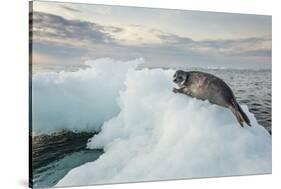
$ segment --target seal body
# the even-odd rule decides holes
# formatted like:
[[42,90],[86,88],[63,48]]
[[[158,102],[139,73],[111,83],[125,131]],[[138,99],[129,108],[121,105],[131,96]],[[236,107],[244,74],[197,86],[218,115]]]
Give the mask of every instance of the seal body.
[[179,86],[178,90],[177,88],[173,88],[173,92],[178,93],[182,93],[195,98],[202,100],[209,100],[210,103],[216,104],[223,107],[228,108],[233,112],[239,123],[243,128],[243,123],[246,122],[250,127],[250,123],[249,119],[237,102],[235,97],[230,87],[221,79],[211,74],[197,71],[193,71],[187,72],[181,70],[177,70],[173,77],[173,81]]

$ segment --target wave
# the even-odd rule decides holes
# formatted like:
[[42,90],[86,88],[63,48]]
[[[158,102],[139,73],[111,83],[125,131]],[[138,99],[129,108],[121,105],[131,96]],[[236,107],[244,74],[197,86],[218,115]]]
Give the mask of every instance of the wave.
[[[173,85],[171,81],[173,70],[150,69],[128,69],[124,78],[124,86],[117,98],[118,105],[120,112],[110,119],[104,122],[101,128],[101,132],[90,139],[87,145],[89,149],[104,149],[104,153],[96,161],[87,163],[71,170],[56,186],[68,186],[128,182],[147,181],[173,179],[194,178],[271,173],[271,149],[271,137],[265,129],[257,123],[255,116],[249,111],[246,105],[241,106],[251,121],[252,127],[241,127],[230,110],[211,104],[207,101],[196,100],[181,94],[173,94],[172,89]],[[120,66],[116,64],[116,69]]]

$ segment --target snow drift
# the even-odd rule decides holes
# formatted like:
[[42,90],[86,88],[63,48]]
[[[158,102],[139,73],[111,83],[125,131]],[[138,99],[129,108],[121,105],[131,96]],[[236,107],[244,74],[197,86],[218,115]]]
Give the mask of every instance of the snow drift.
[[[258,124],[253,114],[249,112],[247,106],[241,106],[250,119],[252,126],[241,128],[230,110],[211,104],[207,101],[196,100],[181,94],[174,94],[172,90],[173,84],[170,79],[174,71],[157,69],[152,70],[144,69],[140,70],[128,69],[124,77],[124,87],[118,96],[118,107],[121,111],[102,125],[101,132],[89,141],[88,148],[104,148],[104,153],[96,161],[87,163],[70,171],[56,186],[66,186],[111,183],[146,181],[174,179],[239,175],[271,173],[271,137],[265,129]],[[119,70],[118,66],[113,68]]]

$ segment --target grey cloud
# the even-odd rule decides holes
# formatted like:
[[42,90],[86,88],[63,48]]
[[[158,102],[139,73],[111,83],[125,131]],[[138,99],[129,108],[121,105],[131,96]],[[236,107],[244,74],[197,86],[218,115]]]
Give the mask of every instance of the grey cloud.
[[103,28],[107,29],[106,30],[114,33],[118,33],[123,31],[124,29],[119,27],[111,26],[107,26]]
[[266,36],[264,37],[259,37],[245,38],[241,39],[223,40],[211,40],[199,41],[200,44],[206,46],[217,48],[223,48],[237,46],[244,44],[252,44],[252,45],[267,41],[271,40],[272,39]]
[[186,37],[181,37],[177,35],[171,34],[161,34],[159,35],[158,36],[158,37],[166,42],[166,43],[171,44],[192,44],[196,43],[190,38]]
[[[170,45],[182,47],[186,47],[185,49],[195,50],[196,52],[196,49],[204,49],[209,51],[213,53],[218,53],[226,55],[237,56],[271,56],[271,46],[266,48],[258,45],[266,42],[271,43],[271,36],[257,37],[239,39],[223,40],[218,39],[216,40],[205,40],[197,41],[187,37],[182,37],[174,34],[162,33],[157,36],[161,39],[167,44],[165,45]],[[248,50],[249,46],[250,47],[252,48]]]
[[272,55],[272,51],[269,49],[261,49],[257,50],[251,50],[238,52],[234,54],[231,55],[242,56],[247,56],[245,57],[249,56],[262,57],[271,57]]
[[211,48],[219,50],[227,50],[222,54],[234,56],[251,57],[255,56],[258,57],[271,57],[272,52],[271,47],[271,46],[267,47],[263,47],[262,43],[271,43],[271,37],[252,37],[254,38],[249,38],[233,40],[223,40],[203,41],[202,40],[201,45]]
[[69,11],[76,12],[82,12],[80,10],[68,7],[64,5],[61,5],[60,7]]
[[[69,20],[59,16],[38,12],[33,13],[33,22],[34,52],[45,54],[52,57],[58,64],[71,62],[83,65],[84,59],[94,59],[104,57],[109,57],[123,60],[143,57],[147,60],[147,64],[156,66],[171,65],[183,65],[187,64],[190,66],[226,66],[234,67],[245,66],[254,67],[256,62],[253,60],[244,62],[243,58],[249,56],[258,58],[271,56],[271,47],[261,49],[258,44],[265,42],[271,43],[271,36],[241,39],[225,40],[207,40],[197,41],[191,38],[163,32],[159,30],[151,29],[151,32],[159,37],[165,43],[161,44],[153,44],[155,43],[136,45],[127,45],[120,40],[116,40],[110,33],[115,33],[122,32],[123,28],[112,26],[105,26],[94,23],[78,20]],[[255,47],[250,49],[246,48],[245,44]],[[267,62],[264,61],[264,65],[268,66]],[[142,26],[134,26],[137,27],[144,27]]]
[[57,57],[66,57],[70,58],[79,57],[83,56],[90,52],[90,50],[85,48],[77,48],[72,46],[62,45],[55,43],[44,43],[38,42],[33,44],[33,50],[34,50],[39,53],[48,54],[50,54]]
[[[98,24],[79,20],[69,20],[62,17],[50,14],[39,12],[33,12],[33,35],[35,39],[37,38],[41,41],[47,41],[50,39],[55,39],[63,41],[65,40],[73,41],[73,46],[77,41],[91,44],[104,43],[108,43],[113,42],[113,39],[108,32],[107,33],[107,28]],[[108,30],[113,30],[113,32],[119,32],[118,27],[110,27]]]

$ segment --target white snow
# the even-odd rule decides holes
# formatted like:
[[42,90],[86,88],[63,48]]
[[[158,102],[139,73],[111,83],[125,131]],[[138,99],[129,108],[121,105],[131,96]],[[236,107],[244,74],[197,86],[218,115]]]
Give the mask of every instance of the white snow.
[[[118,98],[118,107],[113,114],[120,110],[114,117],[104,122],[100,133],[92,138],[88,144],[88,148],[103,148],[105,152],[97,161],[87,163],[70,171],[56,186],[65,186],[144,181],[173,179],[192,178],[271,173],[272,155],[271,137],[265,129],[258,124],[253,114],[249,112],[246,106],[241,106],[251,120],[252,126],[241,128],[230,110],[211,104],[207,101],[196,100],[181,94],[173,94],[172,89],[173,85],[171,77],[175,70],[147,69],[140,70],[130,69],[124,69],[128,72],[121,72],[126,76],[120,76],[125,82],[120,94],[109,94],[108,100],[113,96]],[[96,95],[94,99],[100,99],[95,92],[86,95]],[[119,70],[119,64],[115,64],[114,69]],[[117,82],[121,87],[123,81]],[[92,84],[96,86],[95,81],[91,80]],[[107,101],[102,100],[101,104]]]
[[124,82],[127,71],[135,68],[137,64],[143,62],[142,58],[126,62],[115,61],[108,58],[104,58],[86,62],[89,68],[80,70],[76,72],[44,73],[35,74],[32,79],[32,129],[34,135],[43,134],[50,134],[65,129],[76,131],[99,131],[103,122],[111,118],[119,112],[120,110],[117,103],[117,98],[119,95],[119,91],[125,88]]

